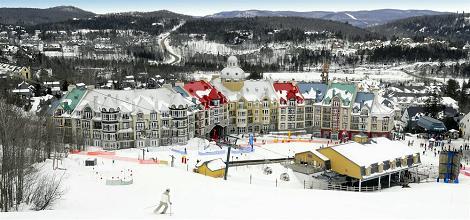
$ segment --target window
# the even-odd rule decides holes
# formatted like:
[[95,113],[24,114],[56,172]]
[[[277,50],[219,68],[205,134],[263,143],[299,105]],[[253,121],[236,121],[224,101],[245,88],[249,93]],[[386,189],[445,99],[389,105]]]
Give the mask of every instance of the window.
[[263,101],[263,106],[264,108],[268,108],[269,106],[269,102],[267,101]]
[[375,116],[371,118],[372,122],[373,123],[377,123],[377,116],[376,118]]
[[151,123],[151,129],[158,129],[158,122],[154,121],[152,122]]
[[86,109],[88,110],[85,110],[84,114],[84,118],[87,119],[91,119],[92,117],[92,113],[90,109]]
[[339,107],[339,103],[336,99],[334,102],[333,100],[333,106],[335,107]]
[[150,118],[152,121],[156,121],[157,119],[157,113],[154,112],[150,114]]
[[145,126],[145,123],[143,122],[137,122],[136,125],[136,130],[139,131],[144,130]]

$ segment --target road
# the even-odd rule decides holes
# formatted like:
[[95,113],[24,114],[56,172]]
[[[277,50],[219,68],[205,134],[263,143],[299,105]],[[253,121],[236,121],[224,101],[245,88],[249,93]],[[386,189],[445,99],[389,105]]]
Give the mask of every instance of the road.
[[[173,51],[173,49],[169,43],[171,33],[175,31],[184,24],[184,21],[178,25],[168,32],[159,35],[159,44],[161,47],[165,55],[169,55],[170,56],[165,56],[165,60],[162,62],[166,64],[174,65],[180,62],[181,61],[181,57]],[[169,57],[168,59],[166,58]]]

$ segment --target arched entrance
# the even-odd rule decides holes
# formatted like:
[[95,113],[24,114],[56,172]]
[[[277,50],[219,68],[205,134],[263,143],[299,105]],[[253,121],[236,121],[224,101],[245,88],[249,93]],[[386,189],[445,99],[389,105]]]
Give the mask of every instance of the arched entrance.
[[219,125],[217,125],[210,131],[209,135],[211,140],[217,140],[223,137],[225,133],[223,132],[225,132],[225,128]]

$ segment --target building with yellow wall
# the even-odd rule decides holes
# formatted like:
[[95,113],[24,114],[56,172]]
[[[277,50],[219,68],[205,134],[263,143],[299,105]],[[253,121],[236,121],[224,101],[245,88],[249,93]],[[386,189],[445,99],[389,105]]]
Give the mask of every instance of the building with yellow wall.
[[330,163],[328,157],[327,157],[315,150],[311,150],[313,151],[307,151],[296,153],[294,157],[294,162],[297,164],[306,164],[312,166],[321,168],[330,169]]
[[196,166],[195,172],[206,176],[210,176],[215,178],[219,178],[224,176],[225,174],[225,168],[226,164],[221,158],[207,161],[203,161],[199,162]]
[[419,153],[411,148],[400,142],[390,140],[381,136],[380,138],[373,138],[369,143],[361,144],[355,142],[351,142],[335,146],[319,149],[317,150],[329,159],[331,164],[331,169],[337,173],[341,174],[363,181],[368,180],[387,175],[404,171],[417,166],[421,163]]
[[249,133],[265,133],[277,130],[279,98],[274,89],[272,80],[246,80],[245,72],[238,66],[238,61],[236,57],[232,56],[227,59],[227,66],[221,71],[220,76],[212,80],[211,83],[218,90],[228,99],[228,133],[232,134]]

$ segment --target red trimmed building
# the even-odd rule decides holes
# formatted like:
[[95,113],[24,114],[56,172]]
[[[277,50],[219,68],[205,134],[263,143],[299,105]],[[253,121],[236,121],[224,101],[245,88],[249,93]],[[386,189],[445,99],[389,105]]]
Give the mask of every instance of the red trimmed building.
[[184,88],[194,100],[200,107],[200,111],[196,112],[195,123],[195,137],[201,137],[208,136],[214,139],[218,139],[221,135],[225,133],[226,131],[228,112],[227,98],[219,91],[209,83],[205,81],[201,80],[199,81],[193,81],[188,83],[184,85]]
[[304,98],[300,92],[299,88],[294,83],[290,82],[274,82],[273,86],[276,92],[279,97],[279,111],[278,130],[283,131],[287,130],[291,131],[296,130],[301,130],[305,129],[305,102]]

